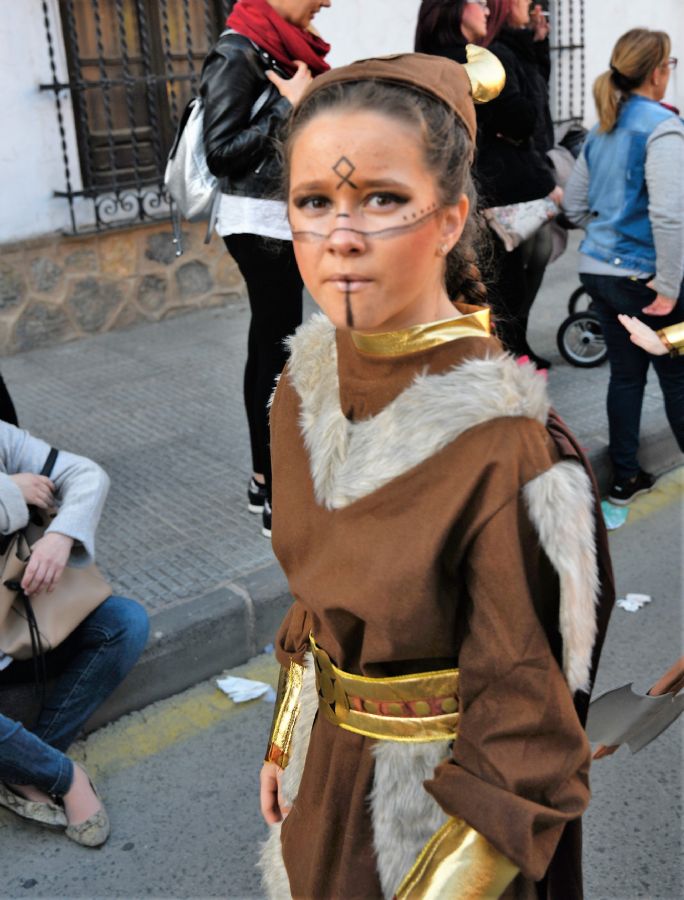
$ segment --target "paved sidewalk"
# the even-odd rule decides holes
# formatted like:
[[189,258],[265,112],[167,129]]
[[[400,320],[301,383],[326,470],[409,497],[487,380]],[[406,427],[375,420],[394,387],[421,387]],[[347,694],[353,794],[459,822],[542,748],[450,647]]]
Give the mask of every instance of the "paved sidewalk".
[[[260,535],[260,520],[246,511],[246,487],[250,472],[248,440],[241,398],[248,314],[246,301],[222,309],[206,311],[8,358],[2,362],[2,372],[15,401],[22,425],[53,444],[95,458],[110,474],[113,485],[98,535],[98,561],[118,592],[140,599],[152,614],[152,637],[142,662],[99,715],[98,722],[177,692],[222,669],[242,663],[270,642],[288,601],[286,585],[266,539]],[[588,450],[602,483],[607,481],[605,399],[608,367],[586,370],[573,368],[561,360],[555,345],[556,329],[566,314],[567,299],[578,283],[572,251],[551,267],[535,307],[530,340],[536,352],[554,361],[549,384],[554,403]],[[665,420],[659,388],[652,377],[644,406],[642,465],[662,472],[682,461]]]

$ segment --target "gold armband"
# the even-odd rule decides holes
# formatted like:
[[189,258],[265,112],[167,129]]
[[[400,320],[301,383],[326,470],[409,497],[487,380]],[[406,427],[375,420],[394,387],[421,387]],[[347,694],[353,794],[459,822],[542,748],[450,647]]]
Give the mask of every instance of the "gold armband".
[[283,769],[287,767],[294,728],[299,713],[301,692],[303,683],[304,667],[293,661],[288,669],[282,668],[280,673],[273,720],[271,728],[270,739],[265,759],[266,762],[274,762]]
[[493,900],[500,897],[519,872],[518,868],[488,843],[486,839],[460,818],[451,818],[427,843],[416,862],[397,890],[396,900],[442,900],[447,897],[453,900]]
[[671,356],[675,357],[684,354],[684,321],[676,324],[666,327],[657,331],[657,333],[667,348]]

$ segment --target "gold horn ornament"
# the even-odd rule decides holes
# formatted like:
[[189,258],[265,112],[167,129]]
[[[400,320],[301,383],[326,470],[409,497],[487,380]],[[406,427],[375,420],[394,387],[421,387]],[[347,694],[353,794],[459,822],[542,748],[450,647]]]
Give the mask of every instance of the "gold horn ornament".
[[463,65],[470,80],[473,100],[477,104],[486,103],[496,98],[504,88],[506,81],[506,72],[498,57],[486,48],[471,44],[466,44],[467,63]]

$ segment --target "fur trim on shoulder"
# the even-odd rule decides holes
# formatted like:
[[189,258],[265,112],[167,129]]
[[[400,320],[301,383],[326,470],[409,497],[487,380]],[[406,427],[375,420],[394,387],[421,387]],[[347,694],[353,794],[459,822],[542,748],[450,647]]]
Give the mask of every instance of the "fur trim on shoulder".
[[599,591],[599,581],[595,539],[594,500],[590,479],[582,466],[576,462],[564,461],[558,463],[528,483],[523,490],[531,520],[538,533],[542,547],[559,575],[560,585],[560,627],[563,643],[563,669],[571,691],[589,691],[592,655],[597,632],[596,613]]
[[423,781],[432,777],[436,766],[449,756],[449,741],[409,744],[380,740],[373,749],[375,759],[374,782],[370,798],[375,851],[379,875],[384,897],[391,900],[427,842],[449,818],[423,786]]
[[[294,727],[289,764],[283,772],[282,791],[285,802],[291,806],[296,798],[302,778],[313,723],[318,707],[318,697],[315,681],[315,675],[312,655],[308,652],[303,659],[305,669],[298,716]],[[263,887],[269,900],[284,900],[291,896],[289,880],[282,856],[281,833],[281,822],[270,827],[269,837],[262,843],[257,866],[261,872]]]
[[290,340],[291,356],[288,371],[301,402],[300,424],[309,456],[315,495],[318,502],[332,509],[341,508],[371,493],[438,452],[470,428],[495,418],[517,416],[531,418],[545,424],[550,406],[545,382],[531,365],[520,365],[507,354],[498,354],[482,359],[470,359],[442,374],[417,376],[412,384],[375,417],[351,424],[340,409],[335,336],[334,327],[324,316],[318,315],[311,318]]

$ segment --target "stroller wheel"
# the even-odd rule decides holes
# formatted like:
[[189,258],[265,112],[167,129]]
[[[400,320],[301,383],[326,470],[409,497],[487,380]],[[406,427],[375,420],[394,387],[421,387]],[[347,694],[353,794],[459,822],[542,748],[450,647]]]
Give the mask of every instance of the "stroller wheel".
[[583,312],[577,312],[565,319],[559,328],[557,335],[557,343],[559,351],[565,360],[574,366],[587,368],[601,365],[607,357],[605,342],[598,317],[591,310]]
[[570,296],[568,303],[568,311],[569,315],[572,315],[578,311],[578,308],[583,308],[588,309],[590,306],[592,301],[584,286],[581,285],[574,290]]

